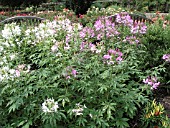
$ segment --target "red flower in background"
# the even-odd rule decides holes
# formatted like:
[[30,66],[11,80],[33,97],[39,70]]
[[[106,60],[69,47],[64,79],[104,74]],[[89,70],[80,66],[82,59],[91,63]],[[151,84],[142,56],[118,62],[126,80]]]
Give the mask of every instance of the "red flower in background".
[[1,10],[0,15],[4,15],[5,13],[6,12],[2,11]]
[[17,16],[26,16],[28,15],[24,13],[22,14],[17,14]]
[[70,9],[65,8],[62,10],[66,12]]
[[69,16],[72,17],[74,15],[71,13],[69,13]]
[[79,18],[83,18],[85,16],[80,14],[79,13]]

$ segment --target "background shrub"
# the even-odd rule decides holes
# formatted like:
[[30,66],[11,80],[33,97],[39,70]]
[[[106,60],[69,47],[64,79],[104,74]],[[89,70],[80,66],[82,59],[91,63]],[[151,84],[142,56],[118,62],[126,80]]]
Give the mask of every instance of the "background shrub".
[[66,8],[68,8],[72,10],[77,14],[75,15],[84,14],[85,14],[88,9],[91,5],[94,0],[67,0],[66,3]]
[[164,25],[164,21],[160,20],[159,20],[154,24],[150,25],[148,28],[148,33],[144,36],[144,40],[143,41],[146,48],[146,53],[145,57],[149,59],[145,59],[144,64],[145,65],[144,67],[148,69],[156,67],[164,63],[165,71],[161,71],[162,83],[163,81],[162,87],[170,88],[169,87],[169,82],[168,82],[170,77],[169,70],[169,63],[165,62],[166,61],[162,58],[164,54],[169,54],[170,52],[170,39],[169,34],[170,36],[169,24]]

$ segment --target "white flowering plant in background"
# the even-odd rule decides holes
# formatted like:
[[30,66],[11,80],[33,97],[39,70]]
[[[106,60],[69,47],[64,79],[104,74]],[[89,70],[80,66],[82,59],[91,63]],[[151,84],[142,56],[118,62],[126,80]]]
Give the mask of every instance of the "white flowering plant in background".
[[12,24],[7,24],[5,25],[3,30],[2,31],[2,37],[9,40],[10,39],[14,38],[14,37],[22,35],[21,34],[21,30],[19,25],[16,25],[16,23],[10,23]]
[[42,103],[42,111],[46,113],[55,112],[57,112],[58,107],[59,109],[58,102],[55,102],[54,99],[48,99],[46,100]]
[[[122,18],[120,13],[117,18],[118,23],[113,22],[111,18],[102,16],[95,21],[84,26],[80,23],[73,22],[65,17],[60,18],[53,21],[44,21],[36,26],[24,26],[14,23],[5,25],[1,31],[0,40],[0,113],[0,127],[38,127],[87,127],[89,126],[93,128],[99,127],[132,127],[130,121],[138,118],[137,112],[141,110],[144,104],[149,101],[152,93],[162,87],[162,82],[166,83],[168,74],[166,71],[165,79],[161,74],[168,69],[169,53],[167,49],[163,53],[159,52],[160,56],[160,60],[159,65],[155,65],[151,68],[152,57],[148,60],[149,55],[147,49],[148,47],[145,41],[149,27],[145,24],[136,22],[134,27],[132,20],[128,15]],[[156,76],[154,77],[147,77],[149,76]]]

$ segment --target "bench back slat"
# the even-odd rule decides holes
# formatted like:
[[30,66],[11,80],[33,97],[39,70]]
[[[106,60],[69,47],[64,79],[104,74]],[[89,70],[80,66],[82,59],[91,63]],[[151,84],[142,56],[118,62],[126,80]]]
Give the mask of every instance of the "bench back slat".
[[43,18],[34,16],[13,16],[15,17],[11,17],[4,20],[0,22],[0,26],[1,25],[14,22],[28,21],[40,22],[46,19]]

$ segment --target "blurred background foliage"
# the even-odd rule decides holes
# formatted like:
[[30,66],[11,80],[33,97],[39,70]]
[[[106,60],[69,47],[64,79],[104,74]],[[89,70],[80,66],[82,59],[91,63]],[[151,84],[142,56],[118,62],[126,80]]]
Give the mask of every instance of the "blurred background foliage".
[[57,5],[61,5],[61,4],[65,7],[72,10],[77,14],[85,14],[88,9],[90,6],[94,6],[100,8],[107,7],[111,5],[115,5],[120,7],[124,7],[128,8],[133,11],[136,10],[144,12],[153,12],[158,11],[162,12],[167,13],[170,11],[170,1],[168,0],[143,0],[141,3],[141,0],[14,0],[0,0],[0,11],[5,7],[12,8],[12,9],[16,8],[18,9],[21,7],[31,7],[29,6],[41,7],[42,3],[47,6],[43,9],[48,9],[48,7],[51,7],[52,10],[55,10]]

